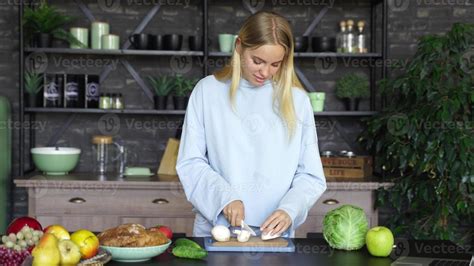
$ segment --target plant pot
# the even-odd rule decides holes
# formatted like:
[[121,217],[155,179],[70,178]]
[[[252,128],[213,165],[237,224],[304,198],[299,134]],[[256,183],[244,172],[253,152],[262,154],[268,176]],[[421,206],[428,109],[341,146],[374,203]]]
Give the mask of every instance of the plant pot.
[[309,37],[307,36],[299,36],[294,38],[294,51],[297,52],[306,52],[308,48],[309,41]]
[[65,40],[53,38],[52,43],[52,47],[55,48],[69,48],[69,42],[65,41]]
[[34,46],[40,48],[48,48],[52,46],[52,41],[53,39],[52,34],[42,33],[35,33],[33,37],[34,41]]
[[183,38],[183,36],[178,34],[167,34],[163,36],[163,46],[164,50],[181,50]]
[[32,94],[27,93],[25,98],[25,102],[27,106],[32,107],[42,107],[41,94],[42,93]]
[[174,106],[176,110],[185,110],[187,108],[188,98],[187,96],[174,96],[173,98],[174,102]]
[[312,40],[312,46],[313,52],[336,52],[336,39],[332,37],[322,36],[320,37],[313,37]]
[[346,111],[358,111],[359,108],[360,98],[343,98],[342,100],[344,103]]
[[159,96],[155,95],[154,98],[154,108],[157,110],[165,110],[167,106],[167,96]]

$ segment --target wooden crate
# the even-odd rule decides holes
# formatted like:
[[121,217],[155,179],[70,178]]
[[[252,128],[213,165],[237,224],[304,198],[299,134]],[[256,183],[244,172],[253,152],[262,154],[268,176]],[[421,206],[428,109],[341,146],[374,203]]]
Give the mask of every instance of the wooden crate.
[[322,162],[325,175],[328,178],[363,178],[372,176],[373,169],[372,156],[358,156],[353,158],[343,157],[321,157]]

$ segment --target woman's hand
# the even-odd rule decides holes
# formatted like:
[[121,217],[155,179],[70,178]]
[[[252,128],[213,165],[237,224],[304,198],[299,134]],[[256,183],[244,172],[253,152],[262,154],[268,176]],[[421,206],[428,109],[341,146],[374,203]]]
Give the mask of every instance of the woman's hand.
[[262,225],[260,229],[263,235],[264,234],[270,234],[272,235],[281,234],[285,231],[291,226],[292,222],[291,218],[285,211],[281,210],[276,210],[270,215]]
[[232,226],[239,226],[241,225],[241,221],[244,220],[245,216],[244,207],[243,202],[239,200],[235,200],[228,204],[223,210],[223,212],[225,217],[229,222]]

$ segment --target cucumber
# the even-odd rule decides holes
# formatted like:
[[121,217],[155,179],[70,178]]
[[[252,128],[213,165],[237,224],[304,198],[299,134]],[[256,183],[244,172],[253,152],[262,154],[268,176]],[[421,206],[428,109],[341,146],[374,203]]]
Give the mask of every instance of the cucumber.
[[207,252],[205,249],[192,247],[186,246],[177,246],[173,248],[172,252],[174,256],[182,258],[195,259],[202,259],[206,257],[207,256]]
[[191,247],[195,248],[202,249],[200,245],[193,241],[186,238],[180,238],[175,241],[175,246],[184,246]]

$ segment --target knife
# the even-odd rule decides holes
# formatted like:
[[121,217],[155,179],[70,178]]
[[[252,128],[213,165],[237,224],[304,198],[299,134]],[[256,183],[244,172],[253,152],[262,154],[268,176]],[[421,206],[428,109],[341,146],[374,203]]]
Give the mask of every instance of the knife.
[[257,235],[253,229],[249,226],[242,220],[241,223],[241,230],[244,230],[250,232],[251,235],[253,236],[257,236]]

